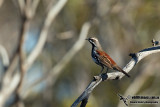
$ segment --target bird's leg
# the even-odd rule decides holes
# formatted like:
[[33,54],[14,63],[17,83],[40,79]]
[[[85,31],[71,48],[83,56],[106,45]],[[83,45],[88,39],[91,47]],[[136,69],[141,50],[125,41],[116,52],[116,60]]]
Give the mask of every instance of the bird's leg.
[[104,69],[104,68],[101,64],[101,71],[99,75],[101,78],[102,73]]
[[101,72],[99,76],[100,78],[101,76],[102,81],[106,80],[108,76],[107,77],[106,73],[103,73],[104,67],[105,66],[100,66],[102,67]]
[[103,65],[102,67],[101,65],[101,75],[104,69]]
[[106,73],[105,71],[106,75],[108,71],[108,67],[106,67]]

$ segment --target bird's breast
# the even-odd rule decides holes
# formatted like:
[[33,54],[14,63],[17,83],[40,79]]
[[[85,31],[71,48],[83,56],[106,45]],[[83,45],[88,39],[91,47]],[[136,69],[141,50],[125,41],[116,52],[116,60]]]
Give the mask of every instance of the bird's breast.
[[97,56],[97,52],[93,50],[91,56],[92,54],[92,60],[97,64],[99,64],[98,57]]

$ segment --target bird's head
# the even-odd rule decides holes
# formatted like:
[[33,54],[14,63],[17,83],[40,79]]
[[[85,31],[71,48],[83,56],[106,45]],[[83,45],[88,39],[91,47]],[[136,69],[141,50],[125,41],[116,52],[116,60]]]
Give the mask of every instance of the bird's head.
[[95,37],[90,37],[85,40],[88,40],[92,45],[97,46],[97,43],[99,43],[98,39]]
[[95,37],[90,37],[85,40],[88,40],[92,45],[93,46],[99,48],[101,48],[101,46],[97,38]]

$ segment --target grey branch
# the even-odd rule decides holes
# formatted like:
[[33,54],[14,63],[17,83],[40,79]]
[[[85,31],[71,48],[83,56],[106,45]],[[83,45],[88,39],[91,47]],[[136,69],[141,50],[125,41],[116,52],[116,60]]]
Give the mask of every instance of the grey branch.
[[[154,76],[156,72],[153,72],[153,68],[154,66],[154,70],[156,66],[160,66],[159,65],[155,63],[157,63],[156,57],[153,57],[147,64],[147,65],[141,72],[141,73],[134,78],[134,82],[133,80],[132,82],[127,88],[125,91],[126,92],[122,95],[125,96],[132,95],[136,95],[139,90],[141,89],[144,84],[145,83],[146,83],[149,77]],[[117,107],[121,107],[125,104],[121,101],[119,101],[119,103]],[[153,65],[154,62],[155,65]]]
[[[94,76],[94,79],[92,81],[84,91],[76,100],[72,105],[71,107],[77,107],[77,106],[80,102],[84,100],[88,100],[90,94],[96,86],[102,82],[103,81],[119,79],[119,80],[124,77],[124,74],[120,72],[113,72],[115,73],[111,73],[103,74],[99,76]],[[142,50],[137,53],[133,54],[131,54],[132,58],[130,61],[123,69],[125,72],[129,73],[134,66],[141,60],[145,57],[154,53],[156,53],[160,52],[160,46],[157,46],[148,48]],[[82,103],[81,105],[83,105]]]

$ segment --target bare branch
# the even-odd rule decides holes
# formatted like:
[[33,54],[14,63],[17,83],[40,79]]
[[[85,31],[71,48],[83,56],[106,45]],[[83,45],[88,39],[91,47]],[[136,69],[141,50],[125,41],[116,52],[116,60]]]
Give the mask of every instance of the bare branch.
[[85,41],[86,38],[90,28],[90,23],[86,22],[88,23],[84,23],[84,25],[82,27],[80,35],[78,41],[76,41],[76,42],[73,46],[65,55],[60,61],[60,62],[55,65],[52,69],[39,79],[36,81],[30,86],[29,86],[23,96],[26,97],[31,89],[35,86],[40,83],[44,80],[47,79],[51,79],[53,84],[54,82],[55,84],[55,82],[59,76],[60,74],[61,72],[62,74],[62,70],[66,65],[73,57],[84,45]]
[[159,45],[160,43],[160,41],[155,41],[153,38],[152,41],[151,41],[153,46]]
[[88,101],[88,97],[84,98],[86,99],[83,99],[81,104],[80,107],[85,107]]
[[25,5],[25,0],[18,0],[19,6],[21,13],[22,15],[24,13]]
[[33,0],[32,7],[32,15],[35,15],[35,13],[37,9],[38,5],[40,1],[41,0]]
[[37,58],[41,51],[45,43],[48,33],[49,28],[53,21],[57,15],[62,9],[66,3],[68,1],[66,0],[59,0],[57,4],[51,8],[51,9],[48,13],[46,18],[44,22],[44,24],[41,30],[40,37],[38,42],[34,49],[28,57],[26,62],[25,63],[25,67],[28,68],[30,67],[36,58]]
[[[29,22],[25,16],[22,16],[22,27],[21,27],[19,36],[20,38],[20,42],[17,50],[16,51],[15,55],[11,63],[9,68],[7,69],[7,73],[5,75],[3,79],[2,86],[2,91],[0,93],[1,96],[0,96],[3,100],[1,101],[6,101],[7,99],[16,88],[16,95],[19,95],[19,91],[21,87],[23,79],[25,72],[23,65],[24,61],[23,49],[22,49],[24,41],[24,37],[26,33],[28,30],[29,26]],[[16,79],[17,78],[17,74],[14,74],[14,77],[13,74],[12,74],[15,69],[12,68],[15,68],[17,65],[18,64],[14,61],[17,61],[18,55],[20,56],[20,78]],[[11,86],[13,85],[13,83],[12,83],[14,79],[19,80],[18,82],[16,81],[18,83],[14,83],[14,85],[16,86],[12,87]],[[6,102],[0,102],[0,105],[2,105]],[[10,87],[11,87],[10,90],[5,89],[9,87]],[[4,94],[4,93],[8,93],[9,94]],[[5,91],[7,92],[3,92],[3,90]],[[13,88],[15,89],[11,89],[12,88]],[[13,79],[12,77],[13,75]],[[7,87],[5,86],[9,86]]]
[[[132,58],[128,64],[123,68],[124,71],[128,73],[140,60],[147,56],[151,54],[160,52],[160,46],[155,46],[157,47],[153,47],[147,48],[138,52],[139,53],[135,53],[133,57],[132,55]],[[108,76],[107,80],[109,80],[118,79],[116,78],[120,79],[125,75],[119,72],[116,73],[109,73],[107,74]]]
[[20,80],[17,86],[15,92],[16,90],[16,99],[15,103],[17,104],[17,107],[22,107],[22,104],[24,107],[24,105],[19,95],[20,93],[24,78],[26,71],[26,69],[24,67],[25,58],[23,48],[24,43],[25,35],[29,28],[29,23],[30,23],[28,19],[26,19],[28,18],[24,16],[24,21],[22,16],[23,23],[21,24],[23,24],[22,28],[20,32],[20,36],[19,51],[19,59],[20,67],[19,65],[20,71]]
[[22,31],[22,33],[20,35],[22,36],[20,42],[21,40],[20,46],[19,44],[20,48],[20,63],[21,77],[19,85],[18,83],[17,91],[19,91],[20,86],[21,88],[23,78],[24,76],[25,71],[26,71],[38,56],[40,53],[45,43],[47,36],[49,28],[52,22],[57,15],[64,6],[66,4],[67,0],[61,0],[54,6],[51,9],[47,15],[47,16],[44,22],[44,26],[43,26],[41,31],[39,40],[35,48],[31,53],[27,59],[27,61],[24,61],[23,51],[22,46],[23,48],[24,36],[25,35],[27,30],[28,30],[28,26],[29,22],[28,20],[32,18],[34,14],[35,10],[38,4],[39,0],[35,0],[32,6],[32,1],[28,0],[26,2],[26,3],[24,11],[25,12],[24,15],[24,20],[25,18],[24,25]]
[[[75,107],[82,101],[87,98],[88,98],[88,97],[95,87],[103,81],[101,80],[111,80],[120,79],[125,76],[124,75],[124,74],[120,72],[114,72],[116,73],[111,73],[103,74],[99,76],[95,76],[91,83],[88,86],[85,90],[77,99],[72,105],[71,107]],[[128,64],[123,68],[124,71],[128,73],[129,72],[130,72],[133,67],[142,59],[147,56],[151,54],[160,52],[160,46],[156,46],[156,47],[147,48],[138,52],[139,53],[132,54],[132,58]]]
[[[149,65],[145,68],[143,70],[134,80],[132,83],[132,85],[131,83],[125,92],[124,96],[133,95],[135,95],[140,89],[146,81],[147,81],[148,77],[152,76],[156,73],[154,72],[149,72],[153,70],[153,63],[157,62],[156,61],[154,58],[152,62],[151,60],[147,65]],[[120,101],[119,102],[119,103],[117,107],[122,107],[124,103]]]
[[[8,70],[7,71],[6,75],[4,77],[2,85],[2,90],[0,92],[0,107],[2,107],[11,94],[15,91],[16,87],[18,90],[17,90],[19,93],[19,88],[21,87],[23,78],[24,73],[32,64],[40,53],[45,43],[49,28],[52,22],[60,11],[64,6],[66,4],[67,0],[61,0],[54,6],[53,6],[47,15],[46,20],[45,18],[44,24],[41,31],[39,40],[35,48],[31,53],[25,62],[23,61],[23,65],[21,70],[24,71],[22,75],[22,71],[21,74],[21,76],[17,74],[19,73],[17,71],[16,74],[12,75],[14,69],[11,68],[15,68],[17,64],[14,62],[17,62],[18,55],[16,52],[14,59],[13,57],[13,62],[11,62],[11,64]],[[21,11],[26,13],[22,13],[22,17],[24,18],[22,24],[23,24],[22,27],[20,35],[23,37],[28,29],[28,24],[30,23],[31,17],[26,14],[28,13],[24,12],[28,10],[22,9],[24,11]],[[25,8],[26,6],[25,2],[23,1],[21,8]],[[38,4],[34,2],[34,6]],[[25,40],[22,37],[21,41]],[[22,57],[21,60],[23,60],[24,59]],[[21,43],[20,45],[22,46]],[[14,81],[15,80],[17,81]]]
[[[16,73],[12,79],[12,81],[4,81],[3,82],[3,86],[0,93],[0,100],[1,98],[0,103],[0,107],[3,107],[4,104],[9,97],[12,93],[13,91],[14,93],[14,89],[15,90],[20,79],[20,77],[18,73]],[[4,84],[5,83],[10,83],[11,82],[11,84]]]
[[9,66],[9,57],[7,52],[5,48],[1,45],[0,46],[0,55],[2,59],[3,64],[5,68]]

